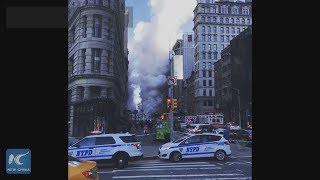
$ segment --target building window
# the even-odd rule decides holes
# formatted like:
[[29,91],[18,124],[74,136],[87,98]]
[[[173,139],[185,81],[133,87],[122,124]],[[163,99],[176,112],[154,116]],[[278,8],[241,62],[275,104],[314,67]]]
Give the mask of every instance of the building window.
[[208,28],[208,32],[211,33],[211,26],[206,27]]
[[220,18],[220,23],[221,23],[225,22],[223,21],[223,17]]
[[213,29],[213,33],[214,33],[218,32],[216,30],[216,26],[214,26]]
[[221,8],[220,9],[222,14],[227,14],[228,12],[226,6],[221,6]]
[[226,33],[229,34],[229,27],[226,27]]
[[210,7],[207,7],[207,12],[210,12]]
[[203,86],[206,86],[206,80],[203,80]]
[[247,7],[243,7],[245,8],[242,8],[242,14],[245,15],[249,15],[249,9]]
[[202,59],[206,59],[206,53],[204,51],[202,54]]
[[214,56],[215,61],[217,58],[217,53],[215,51]]
[[246,19],[242,18],[242,24],[245,24],[245,20]]
[[188,35],[188,42],[192,42],[192,35]]
[[74,71],[74,61],[75,63],[74,59],[74,55],[73,54],[69,60],[69,76],[73,75]]
[[232,14],[238,14],[239,12],[238,11],[238,7],[233,7],[232,10]]
[[206,96],[206,89],[204,89],[203,92],[203,96]]
[[101,0],[94,0],[94,4],[99,5],[103,5],[103,1]]
[[[209,86],[212,86],[212,80],[209,80]],[[212,76],[212,73],[208,73],[211,74]],[[211,72],[210,70],[209,72]],[[211,77],[210,75],[209,77]]]
[[201,9],[202,11],[200,12],[205,13],[205,8],[203,6]]
[[[212,96],[212,90],[210,88],[209,92],[209,96]],[[211,105],[212,107],[212,104]]]
[[212,41],[211,36],[209,33],[208,37],[208,41]]
[[[212,63],[210,61],[208,65],[209,69],[213,68],[212,67]],[[209,75],[210,73],[212,71],[209,71]],[[210,74],[209,77],[211,77]]]
[[225,19],[226,23],[229,23],[229,18],[227,18]]
[[211,51],[212,49],[211,48],[211,44],[208,44],[208,50]]
[[206,67],[206,62],[201,63],[203,64],[202,67],[204,70]]
[[239,35],[240,31],[240,28],[237,28],[237,32]]
[[236,18],[236,24],[239,24],[240,22],[239,18]]
[[101,49],[92,49],[92,72],[97,73],[99,73],[101,69],[100,70],[101,66]]
[[207,17],[207,22],[211,22],[211,17]]
[[213,47],[214,51],[217,51],[217,44],[213,44]]
[[226,37],[226,41],[229,42],[230,40],[230,36],[228,34]]
[[82,33],[83,37],[84,38],[88,37],[86,36],[87,28],[87,16],[83,16],[82,20],[83,22],[83,35]]
[[[208,106],[213,106],[212,100],[208,100]],[[211,91],[212,94],[212,91],[210,89],[209,94],[210,94],[210,91]],[[213,96],[211,95],[209,95],[209,96]]]
[[212,59],[212,53],[210,53],[212,52],[208,53],[208,59]]
[[71,29],[72,35],[73,36],[72,39],[72,43],[73,45],[76,41],[76,29],[74,25]]
[[224,27],[220,27],[220,33],[224,33]]
[[225,49],[224,48],[224,44],[221,44],[221,50]]
[[205,17],[203,16],[201,16],[201,22],[205,22]]
[[202,26],[202,33],[205,33],[205,26]]
[[213,22],[216,23],[216,17],[213,17]]
[[97,37],[101,38],[102,26],[102,17],[98,15],[94,15],[93,18],[93,22],[94,20],[93,25],[93,37]]
[[234,18],[231,18],[231,22],[233,25],[234,21]]
[[203,106],[207,106],[207,101],[203,101]]
[[224,36],[222,34],[220,37],[220,41],[223,42],[224,42]]
[[212,12],[215,13],[216,13],[216,7],[214,5],[212,8]]
[[81,59],[82,69],[82,73],[84,73],[85,72],[86,62],[85,63],[86,55],[86,49],[82,49],[81,52]]
[[217,42],[217,35],[213,35],[213,42]]
[[235,27],[231,27],[231,33],[234,34],[235,32]]
[[205,44],[202,44],[202,50],[205,51]]
[[249,18],[247,18],[247,24],[250,24],[251,22]]
[[232,39],[236,36],[234,35],[230,36],[232,37]]
[[202,41],[205,41],[205,35],[202,35]]

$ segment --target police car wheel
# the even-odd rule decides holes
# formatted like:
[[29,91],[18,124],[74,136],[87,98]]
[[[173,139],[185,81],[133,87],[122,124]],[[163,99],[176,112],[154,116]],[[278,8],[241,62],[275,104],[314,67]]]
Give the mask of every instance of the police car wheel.
[[221,150],[218,150],[215,154],[216,159],[220,161],[221,161],[225,160],[226,156],[225,152]]
[[117,155],[115,158],[115,161],[114,162],[116,167],[119,168],[124,168],[128,163],[128,159],[125,155],[119,154],[121,155]]
[[179,152],[173,152],[171,156],[171,161],[174,162],[179,162],[182,158],[181,153]]

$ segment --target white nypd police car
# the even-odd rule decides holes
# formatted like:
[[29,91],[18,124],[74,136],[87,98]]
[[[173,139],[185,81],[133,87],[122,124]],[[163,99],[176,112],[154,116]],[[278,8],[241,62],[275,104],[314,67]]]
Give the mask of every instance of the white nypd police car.
[[143,154],[141,148],[141,143],[136,139],[134,135],[126,133],[120,134],[106,134],[87,136],[82,139],[68,148],[68,154],[81,160],[112,160],[115,166],[121,168],[128,164],[128,160],[137,160],[142,158]]
[[159,158],[164,159],[169,159],[174,162],[177,162],[184,158],[191,158],[210,157],[214,157],[220,161],[225,160],[226,157],[231,155],[231,152],[229,143],[222,135],[210,133],[204,133],[202,134],[190,134],[172,142],[167,143],[161,146],[158,153]]

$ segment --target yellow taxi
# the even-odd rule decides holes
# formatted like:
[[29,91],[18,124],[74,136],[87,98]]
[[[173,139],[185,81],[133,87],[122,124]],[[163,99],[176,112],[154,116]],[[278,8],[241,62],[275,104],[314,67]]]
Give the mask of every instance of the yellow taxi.
[[92,161],[83,161],[71,156],[68,156],[68,180],[99,180],[99,178],[97,172],[97,166],[96,162]]

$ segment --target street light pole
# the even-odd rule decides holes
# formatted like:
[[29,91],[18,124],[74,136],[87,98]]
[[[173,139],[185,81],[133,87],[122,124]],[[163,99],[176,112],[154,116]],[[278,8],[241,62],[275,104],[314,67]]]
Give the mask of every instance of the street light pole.
[[[174,140],[173,135],[174,137],[173,118],[173,108],[172,110],[173,103],[172,105],[173,101],[173,84],[171,84],[170,87],[170,94],[169,92],[171,100],[170,113],[170,142],[172,142]],[[174,69],[173,66],[173,56],[171,56],[173,55],[169,56],[170,60],[170,67],[171,65],[170,71],[170,75],[172,76],[174,75],[173,70]]]
[[241,108],[240,103],[240,90],[235,88],[232,89],[237,90],[238,94],[238,99],[239,113],[239,126],[242,127],[241,124],[241,111],[240,106]]

